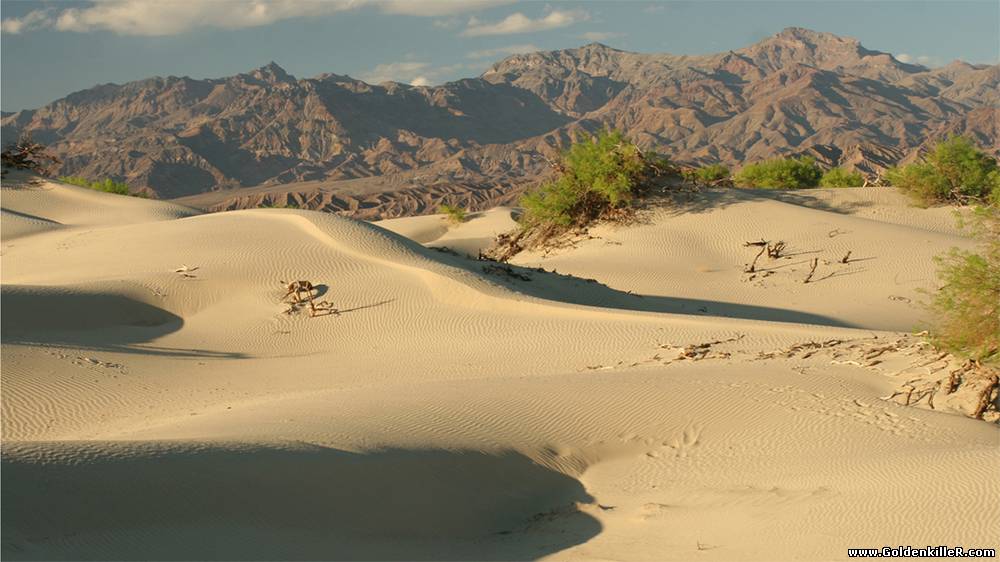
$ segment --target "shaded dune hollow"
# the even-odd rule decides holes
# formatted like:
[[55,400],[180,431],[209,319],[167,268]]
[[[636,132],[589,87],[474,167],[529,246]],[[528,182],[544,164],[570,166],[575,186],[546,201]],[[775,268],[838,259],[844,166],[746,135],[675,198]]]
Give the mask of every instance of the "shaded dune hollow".
[[[5,448],[2,474],[5,559],[144,559],[153,551],[163,560],[273,560],[376,560],[406,552],[406,558],[434,560],[495,559],[496,547],[546,514],[560,514],[561,542],[540,545],[522,539],[518,553],[505,544],[503,559],[535,557],[585,541],[602,528],[591,516],[575,510],[575,504],[593,501],[579,481],[544,467],[515,451],[385,449],[358,453],[304,444],[152,442],[66,442],[11,445]],[[45,529],[46,537],[35,536],[39,529]]]
[[16,339],[31,334],[44,338],[46,334],[124,327],[146,328],[167,326],[178,330],[183,321],[180,317],[154,305],[123,295],[104,292],[92,292],[67,288],[17,285],[5,285],[2,289],[2,305],[5,312],[2,323],[3,337]]

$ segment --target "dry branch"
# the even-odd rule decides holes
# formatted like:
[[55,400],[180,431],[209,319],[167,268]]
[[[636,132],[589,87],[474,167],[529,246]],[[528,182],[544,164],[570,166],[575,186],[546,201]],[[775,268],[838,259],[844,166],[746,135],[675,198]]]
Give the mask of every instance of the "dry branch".
[[757,262],[761,256],[765,253],[767,249],[767,245],[765,243],[755,257],[752,263],[748,264],[744,271],[746,273],[753,273],[756,271],[755,267]]
[[818,258],[813,258],[810,270],[807,276],[804,281],[804,283],[809,283],[812,279],[818,265]]
[[338,313],[331,303],[324,301],[314,301],[314,292],[316,288],[310,281],[302,280],[290,282],[280,281],[285,286],[286,292],[281,300],[284,301],[292,296],[292,301],[284,314],[290,314],[296,310],[299,305],[304,303],[308,304],[310,311],[310,317],[314,317]]
[[994,400],[993,396],[995,391],[1000,387],[1000,378],[997,374],[993,374],[989,379],[988,383],[984,388],[980,396],[980,399],[976,409],[972,417],[979,419],[983,417],[984,414]]

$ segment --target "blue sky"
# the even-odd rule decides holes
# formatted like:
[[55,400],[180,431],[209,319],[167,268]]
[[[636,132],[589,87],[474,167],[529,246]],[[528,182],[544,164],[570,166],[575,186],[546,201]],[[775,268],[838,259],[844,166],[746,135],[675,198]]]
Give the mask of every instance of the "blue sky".
[[409,83],[434,84],[480,74],[493,62],[513,52],[574,47],[595,41],[631,51],[697,54],[723,51],[748,45],[792,25],[859,38],[867,48],[893,53],[903,60],[934,66],[960,59],[975,63],[997,63],[1000,50],[1000,1],[849,1],[555,2],[520,2],[457,0],[317,0],[119,0],[91,1],[1,0],[3,27],[0,37],[0,107],[6,111],[38,107],[77,90],[108,82],[120,83],[153,76],[221,77],[251,70],[273,60],[298,78],[331,72],[376,82],[391,79]]

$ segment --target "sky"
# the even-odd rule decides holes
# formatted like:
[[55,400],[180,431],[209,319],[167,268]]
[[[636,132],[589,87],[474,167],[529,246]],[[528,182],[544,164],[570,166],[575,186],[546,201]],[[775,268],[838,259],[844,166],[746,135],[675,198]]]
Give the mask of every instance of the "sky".
[[755,1],[641,2],[637,1],[531,2],[476,0],[107,0],[98,1],[0,0],[0,108],[6,111],[36,108],[74,92],[108,82],[121,83],[156,76],[222,77],[248,71],[274,61],[299,79],[326,73],[346,74],[373,83],[390,80],[419,85],[431,85],[480,74],[496,61],[517,52],[570,48],[596,41],[629,51],[704,54],[741,48],[792,25],[857,38],[867,48],[891,53],[901,60],[935,67],[956,59],[987,64],[1000,63],[1000,1],[937,0],[933,2],[891,1]]

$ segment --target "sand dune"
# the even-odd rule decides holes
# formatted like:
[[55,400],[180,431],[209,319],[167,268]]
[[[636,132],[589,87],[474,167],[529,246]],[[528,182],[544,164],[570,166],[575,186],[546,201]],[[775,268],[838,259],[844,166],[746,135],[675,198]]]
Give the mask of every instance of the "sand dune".
[[[887,192],[847,190],[786,194],[718,193],[688,202],[686,209],[654,209],[633,227],[597,228],[572,248],[518,256],[511,270],[466,258],[512,225],[511,208],[481,213],[455,227],[436,215],[368,224],[308,211],[268,209],[199,215],[183,207],[50,184],[3,191],[3,557],[10,559],[607,559],[626,560],[841,559],[850,547],[939,544],[993,547],[1000,519],[996,424],[881,401],[904,377],[893,365],[920,359],[902,355],[879,365],[850,364],[854,346],[890,339],[921,321],[916,290],[933,282],[930,255],[969,242],[947,224],[947,211],[913,209]],[[282,303],[282,281],[308,279],[339,313],[313,318]],[[762,237],[788,241],[791,258],[763,263],[772,274],[753,279],[741,272],[753,253],[741,243]],[[831,340],[829,354],[764,359],[758,354],[806,342]],[[804,260],[823,259],[817,283],[802,284]],[[836,263],[848,249],[858,262]]]
[[[622,227],[607,225],[594,228],[569,248],[539,252],[524,252],[515,257],[513,264],[555,271],[585,279],[595,279],[618,291],[662,299],[659,306],[650,304],[646,309],[716,316],[799,321],[861,328],[906,331],[922,326],[921,291],[935,288],[933,257],[951,247],[970,248],[973,244],[957,230],[954,211],[946,208],[922,209],[910,206],[904,196],[887,189],[817,189],[804,192],[774,192],[747,190],[718,190],[641,214],[637,225]],[[482,216],[433,238],[425,228],[417,239],[430,246],[448,245],[448,239],[464,239],[464,231],[482,232],[494,229],[495,218]],[[782,259],[770,260],[763,255],[753,276],[742,272],[761,248],[744,246],[745,242],[764,239],[788,244]],[[411,218],[378,223],[402,233]],[[819,260],[813,283],[803,284],[814,258]],[[847,263],[840,262],[850,252]]]

